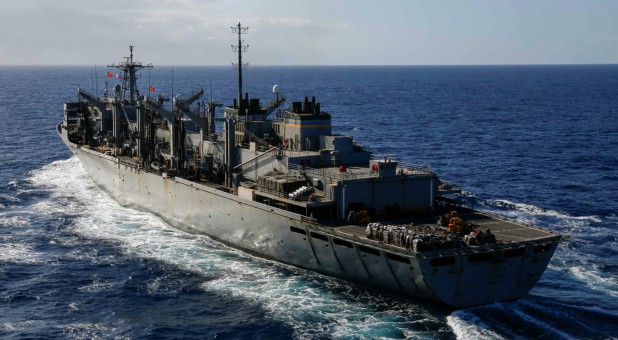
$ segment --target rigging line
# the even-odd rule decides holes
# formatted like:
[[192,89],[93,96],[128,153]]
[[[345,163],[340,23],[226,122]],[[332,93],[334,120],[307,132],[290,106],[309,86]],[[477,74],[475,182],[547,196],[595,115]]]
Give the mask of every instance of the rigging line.
[[148,98],[150,98],[150,92],[152,91],[150,91],[152,87],[151,84],[151,70],[149,67],[148,72]]
[[98,96],[98,83],[97,66],[95,62],[95,64],[95,97]]
[[94,84],[93,75],[93,71],[91,68],[90,72],[91,84],[91,93],[95,92],[94,91]]

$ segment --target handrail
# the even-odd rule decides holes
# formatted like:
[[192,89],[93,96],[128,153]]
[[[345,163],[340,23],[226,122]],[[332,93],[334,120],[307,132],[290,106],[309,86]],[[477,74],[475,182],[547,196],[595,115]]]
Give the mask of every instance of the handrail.
[[326,169],[322,168],[314,168],[303,166],[296,164],[290,163],[288,165],[288,169],[316,177],[329,178],[339,180],[373,177],[377,177],[377,173],[375,173],[369,170],[360,172],[359,171],[353,172],[338,172],[329,168]]
[[405,162],[398,162],[398,164],[402,167],[406,168],[410,170],[421,172],[426,172],[430,173],[433,171],[432,170],[431,166],[425,165],[418,165]]

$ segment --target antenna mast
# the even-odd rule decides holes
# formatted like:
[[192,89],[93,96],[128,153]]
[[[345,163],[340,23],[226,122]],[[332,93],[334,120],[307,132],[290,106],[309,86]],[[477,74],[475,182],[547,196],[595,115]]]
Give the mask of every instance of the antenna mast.
[[114,68],[118,69],[123,72],[122,80],[123,100],[127,100],[130,106],[135,106],[136,102],[138,99],[138,93],[136,82],[137,77],[136,72],[144,68],[150,69],[153,67],[151,64],[143,65],[141,62],[133,60],[133,47],[134,46],[130,45],[130,56],[125,58],[126,60],[122,62],[116,64],[108,65],[107,68]]
[[241,106],[242,94],[242,69],[247,67],[249,63],[245,64],[242,64],[242,52],[247,52],[249,45],[242,46],[241,35],[248,33],[248,27],[242,27],[240,21],[237,26],[232,26],[231,28],[233,32],[238,34],[238,45],[232,45],[233,52],[238,52],[238,64],[231,64],[238,68],[238,105]]

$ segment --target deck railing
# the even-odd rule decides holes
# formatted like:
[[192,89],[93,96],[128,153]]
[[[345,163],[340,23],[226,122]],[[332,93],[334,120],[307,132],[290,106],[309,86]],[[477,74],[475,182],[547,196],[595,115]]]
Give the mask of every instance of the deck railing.
[[305,174],[312,177],[325,178],[329,178],[332,180],[347,180],[351,179],[362,178],[377,177],[377,173],[373,172],[368,169],[365,171],[360,171],[356,170],[348,172],[342,172],[335,170],[332,168],[314,168],[303,166],[296,164],[291,163],[287,165],[289,170],[301,174]]
[[[329,178],[336,181],[339,180],[347,180],[361,178],[365,178],[378,177],[378,173],[370,170],[362,170],[354,169],[349,171],[343,172],[338,171],[331,167],[327,168],[313,168],[296,164],[288,164],[288,170],[301,174],[305,174],[309,176],[321,178]],[[399,162],[400,168],[415,173],[432,173],[432,170],[430,166],[422,166],[403,162]]]
[[401,162],[399,161],[398,163],[399,167],[404,169],[411,170],[415,172],[431,173],[433,171],[432,170],[431,166],[418,165],[405,162]]

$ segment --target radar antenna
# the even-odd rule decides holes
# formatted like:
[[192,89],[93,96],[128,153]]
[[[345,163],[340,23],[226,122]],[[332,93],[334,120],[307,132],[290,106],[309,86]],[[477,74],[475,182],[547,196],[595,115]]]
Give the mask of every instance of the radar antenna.
[[248,67],[248,63],[244,64],[242,62],[242,52],[247,52],[249,45],[242,45],[241,35],[248,33],[248,27],[242,27],[240,21],[237,26],[232,26],[231,28],[233,32],[238,34],[238,45],[232,45],[233,52],[238,52],[238,63],[236,64],[232,63],[233,66],[238,68],[238,104],[240,105],[242,98],[242,69]]

